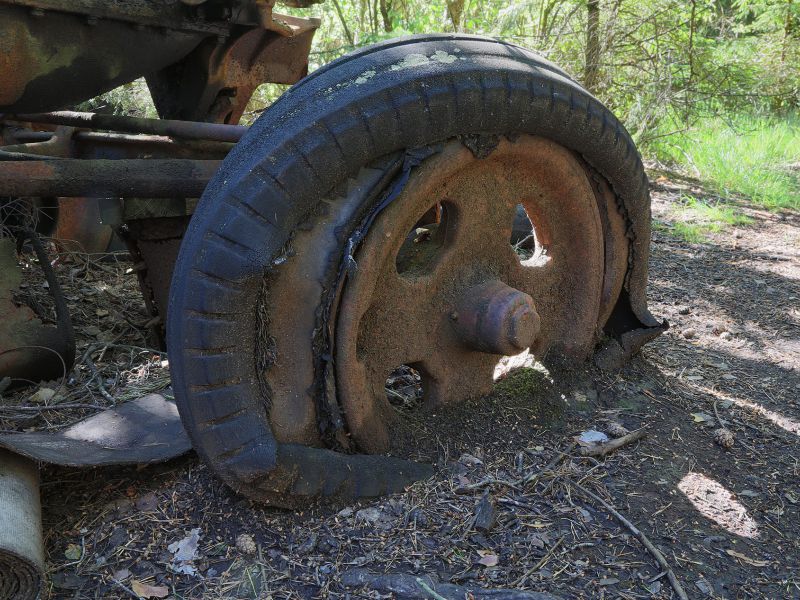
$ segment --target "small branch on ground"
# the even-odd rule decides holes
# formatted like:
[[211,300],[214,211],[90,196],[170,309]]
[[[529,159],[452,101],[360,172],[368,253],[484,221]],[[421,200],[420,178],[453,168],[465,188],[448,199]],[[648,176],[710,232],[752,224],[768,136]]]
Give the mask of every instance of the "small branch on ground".
[[517,491],[523,491],[512,481],[504,480],[493,478],[487,478],[475,483],[457,487],[454,492],[459,495],[466,495],[476,491],[482,490],[487,487],[495,485],[508,487]]
[[87,353],[84,357],[84,361],[92,374],[89,384],[92,381],[96,382],[100,394],[109,402],[113,405],[117,404],[114,397],[107,391],[102,381],[102,376],[99,372],[96,366],[89,355],[91,353]]
[[715,443],[725,449],[728,450],[732,449],[735,443],[735,437],[732,431],[728,429],[725,422],[721,419],[719,414],[716,399],[713,405],[715,416],[719,426],[720,427],[713,432],[713,438]]
[[663,555],[649,539],[649,538],[607,501],[576,482],[565,476],[564,480],[584,495],[599,503],[635,536],[646,548],[666,573],[671,586],[681,600],[688,600],[686,593]]
[[581,448],[581,456],[598,456],[602,457],[624,446],[644,438],[647,434],[646,428],[640,428],[612,441],[598,446]]
[[524,573],[521,577],[514,581],[512,585],[516,587],[520,585],[529,577],[543,566],[561,545],[565,538],[561,537],[539,561],[531,568]]
[[533,471],[522,477],[514,481],[504,480],[493,478],[487,478],[475,483],[457,487],[454,492],[459,495],[466,495],[483,489],[489,486],[496,485],[504,486],[522,492],[521,487],[529,484],[539,479],[542,475],[553,472],[553,469],[563,460],[570,457],[570,453],[574,448],[576,444],[572,443],[565,453],[557,450],[557,454],[546,466],[539,470]]

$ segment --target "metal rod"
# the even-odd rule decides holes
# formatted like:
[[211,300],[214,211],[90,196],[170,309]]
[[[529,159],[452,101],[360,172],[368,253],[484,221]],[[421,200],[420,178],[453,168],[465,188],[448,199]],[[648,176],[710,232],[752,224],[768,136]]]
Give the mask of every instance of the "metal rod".
[[185,139],[206,140],[225,142],[238,142],[247,130],[246,126],[189,121],[144,118],[69,111],[58,111],[47,113],[25,114],[0,114],[0,120],[11,120],[23,122],[41,123],[115,131],[161,135]]
[[[25,160],[27,155],[39,155],[40,159],[55,158],[121,159],[126,158],[172,158],[223,159],[235,144],[230,142],[222,142],[211,140],[176,140],[167,136],[89,131],[78,131],[70,138],[76,144],[63,147],[72,154],[56,154],[53,147],[43,144],[52,139],[52,132],[32,132],[46,134],[38,136],[27,143],[20,143],[4,146],[0,145],[0,160]],[[20,141],[23,136],[15,136]]]
[[206,139],[194,140],[175,140],[166,136],[139,134],[112,133],[89,131],[79,131],[72,137],[78,147],[77,158],[138,158],[144,156],[151,158],[223,159],[234,146],[234,143]]
[[199,197],[222,162],[213,160],[169,159],[127,159],[109,160],[53,159],[44,161],[0,161],[0,196],[81,197],[137,197],[154,198]]
[[47,141],[53,136],[53,132],[47,131],[40,131],[20,130],[14,132],[12,137],[19,143],[23,143]]

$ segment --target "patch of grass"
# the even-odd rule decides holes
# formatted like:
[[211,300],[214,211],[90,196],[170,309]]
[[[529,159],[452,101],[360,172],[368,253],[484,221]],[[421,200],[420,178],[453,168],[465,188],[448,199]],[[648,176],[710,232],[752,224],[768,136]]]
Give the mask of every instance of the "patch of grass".
[[739,116],[729,121],[718,118],[704,120],[687,132],[657,139],[649,142],[645,150],[653,153],[661,161],[689,171],[706,183],[722,196],[744,195],[757,205],[770,209],[800,209],[800,175],[795,167],[800,161],[800,117],[792,116],[781,119],[758,117]]
[[706,223],[712,227],[717,226],[717,229],[712,230],[719,231],[724,225],[733,226],[743,226],[751,224],[753,220],[739,211],[733,206],[716,203],[714,204],[703,201],[691,196],[683,195],[684,207],[684,211],[689,213],[691,217],[702,223]]
[[700,243],[706,240],[707,229],[700,225],[684,222],[677,222],[668,227],[667,231],[673,235],[690,243]]
[[658,222],[654,224],[654,229],[668,233],[691,243],[700,243],[706,240],[708,234],[720,232],[729,227],[744,226],[752,223],[752,219],[740,212],[733,206],[717,203],[711,203],[703,201],[691,196],[683,196],[678,204],[671,210],[675,220],[670,223]]

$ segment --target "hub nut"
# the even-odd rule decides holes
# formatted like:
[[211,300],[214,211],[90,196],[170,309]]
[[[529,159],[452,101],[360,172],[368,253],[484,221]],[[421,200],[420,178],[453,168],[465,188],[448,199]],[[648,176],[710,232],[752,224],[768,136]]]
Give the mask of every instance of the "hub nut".
[[455,319],[451,319],[455,330],[459,338],[472,349],[492,354],[505,355],[517,354],[532,346],[540,330],[540,318],[530,295],[508,286],[499,280],[493,280],[472,287],[468,289],[457,306]]

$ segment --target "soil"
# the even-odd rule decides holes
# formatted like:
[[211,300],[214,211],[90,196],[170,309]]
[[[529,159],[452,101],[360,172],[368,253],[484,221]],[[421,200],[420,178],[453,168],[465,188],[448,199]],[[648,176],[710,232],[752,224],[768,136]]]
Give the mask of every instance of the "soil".
[[[703,243],[689,244],[660,227],[654,233],[649,294],[652,313],[669,321],[672,327],[618,373],[603,373],[591,366],[573,372],[515,371],[497,384],[491,396],[440,414],[414,417],[422,441],[418,453],[438,461],[438,475],[397,496],[346,506],[313,506],[295,513],[256,506],[219,483],[193,455],[158,467],[86,471],[46,468],[41,473],[50,583],[44,598],[135,598],[148,585],[155,598],[360,598],[435,597],[433,593],[405,597],[383,579],[364,585],[363,569],[375,574],[405,573],[474,590],[507,588],[548,593],[560,598],[677,598],[665,573],[641,543],[605,506],[580,490],[590,490],[634,524],[660,550],[690,598],[800,598],[800,214],[764,212],[740,203],[753,224],[711,232]],[[582,456],[574,437],[590,429],[622,434],[646,426],[647,438],[600,459]],[[653,218],[669,226],[681,193],[705,194],[696,182],[655,174]],[[199,543],[193,560],[179,565],[169,547],[198,529]],[[724,427],[733,437],[733,447],[724,448],[718,431]],[[97,403],[102,398],[92,381],[88,387]]]
[[[16,380],[8,390],[0,390],[0,431],[60,429],[109,406],[168,388],[170,379],[166,354],[154,348],[156,340],[150,317],[141,298],[138,282],[125,253],[97,255],[62,250],[53,265],[70,311],[70,315],[76,338],[76,366],[58,380],[40,382],[37,387],[19,387]],[[28,254],[23,254],[19,265],[23,281],[14,295],[16,302],[30,306],[42,323],[55,327],[54,304],[38,263]]]

